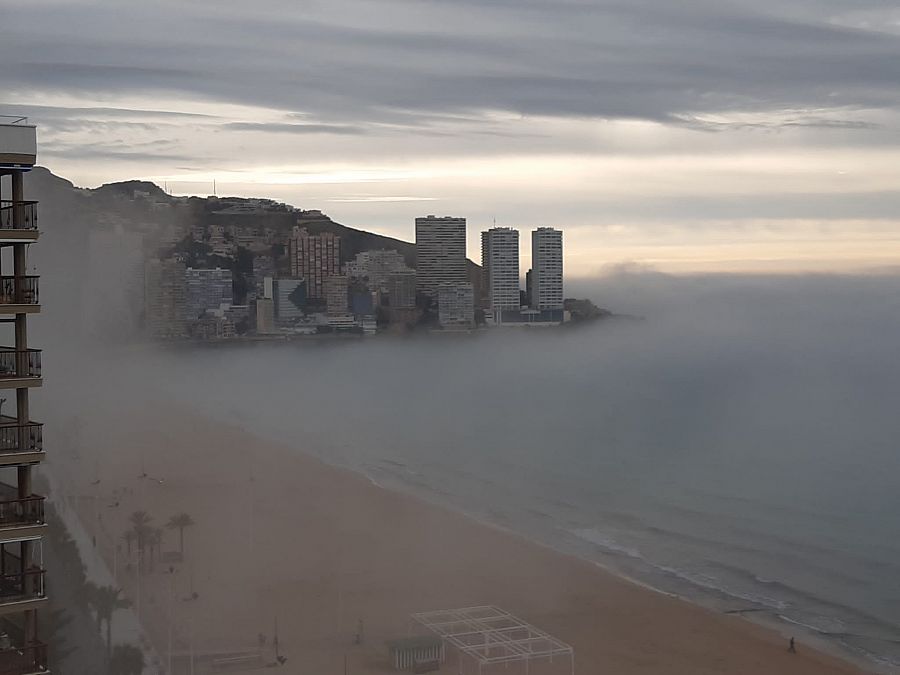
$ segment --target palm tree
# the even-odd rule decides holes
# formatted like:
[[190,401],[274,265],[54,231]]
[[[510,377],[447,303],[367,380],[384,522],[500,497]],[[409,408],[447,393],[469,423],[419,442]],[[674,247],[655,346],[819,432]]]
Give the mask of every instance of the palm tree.
[[162,528],[150,527],[147,538],[150,549],[150,570],[153,571],[154,562],[159,559],[163,532]]
[[141,675],[144,668],[144,656],[141,649],[133,645],[126,644],[122,645],[117,645],[113,651],[110,660],[110,675]]
[[129,518],[133,526],[134,533],[137,543],[139,558],[138,571],[142,574],[144,567],[144,560],[145,548],[151,528],[152,517],[144,511],[134,511]]
[[184,529],[194,525],[195,523],[189,514],[182,512],[171,517],[165,526],[169,529],[179,529],[179,552],[183,557],[184,551]]
[[135,538],[135,533],[133,529],[128,529],[122,536],[126,543],[127,547],[127,553],[130,560],[132,550],[132,546],[134,542]]
[[99,631],[104,621],[106,622],[106,641],[108,658],[111,658],[111,623],[114,612],[119,609],[129,607],[131,603],[127,599],[120,597],[121,590],[112,586],[97,586],[89,581],[86,587],[88,594],[88,601],[95,613]]

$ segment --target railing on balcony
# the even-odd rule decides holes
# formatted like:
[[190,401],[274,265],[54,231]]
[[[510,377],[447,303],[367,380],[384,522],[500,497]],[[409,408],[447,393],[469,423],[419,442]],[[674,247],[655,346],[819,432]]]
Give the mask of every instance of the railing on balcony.
[[21,647],[10,646],[6,647],[0,644],[0,675],[24,675],[46,671],[48,667],[48,651],[46,643],[34,642],[27,646]]
[[22,558],[4,550],[0,554],[0,603],[35,599],[44,597],[44,570],[35,564],[23,569]]
[[[32,201],[14,202],[3,199],[0,203],[0,229],[36,230],[38,226],[38,220],[37,201]],[[16,215],[17,208],[19,212],[18,218]]]
[[20,350],[10,347],[0,347],[0,380],[4,379],[29,377],[36,378],[41,377],[41,350],[32,349]]
[[42,452],[42,423],[28,422],[24,424],[19,424],[15,417],[0,416],[0,455],[27,452]]
[[[0,527],[19,525],[39,525],[44,523],[44,505],[45,497],[36,495],[24,498],[11,498],[7,496],[0,496]],[[15,488],[0,484],[0,489],[7,495],[15,493]]]
[[38,276],[0,276],[0,305],[7,305],[11,304],[22,305],[35,305],[39,304],[39,293]]

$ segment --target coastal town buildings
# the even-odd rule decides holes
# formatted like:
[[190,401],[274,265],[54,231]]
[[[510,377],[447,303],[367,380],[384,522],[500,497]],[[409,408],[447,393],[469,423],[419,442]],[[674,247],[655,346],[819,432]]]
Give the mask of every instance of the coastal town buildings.
[[443,284],[463,284],[468,283],[466,251],[466,219],[452,216],[437,217],[433,215],[417,218],[415,222],[416,242],[416,258],[417,292],[434,298],[437,294],[438,287]]
[[229,339],[236,336],[234,320],[222,309],[217,310],[211,310],[207,312],[196,321],[192,322],[190,326],[191,337],[200,340],[210,340]]
[[482,233],[482,267],[486,283],[487,301],[487,309],[495,322],[502,322],[504,312],[518,312],[521,306],[519,268],[519,231],[511,228],[492,228]]
[[324,283],[327,278],[341,273],[341,238],[329,232],[323,232],[317,235],[311,235],[305,227],[295,226],[289,241],[290,268],[292,277],[305,279],[308,300],[324,300]]
[[27,274],[29,247],[38,240],[38,203],[24,200],[24,177],[36,162],[36,129],[24,118],[0,118],[0,174],[6,194],[0,194],[0,311],[6,324],[7,346],[0,348],[0,388],[16,394],[0,418],[0,472],[4,476],[0,488],[0,588],[0,631],[6,644],[0,652],[0,672],[17,675],[45,672],[49,668],[47,646],[39,640],[37,612],[47,604],[42,548],[45,528],[44,497],[34,493],[34,471],[44,458],[41,424],[32,420],[30,414],[30,390],[42,384],[41,351],[28,346],[28,318],[40,313],[38,276]]
[[366,279],[369,290],[387,292],[389,278],[391,274],[407,272],[415,272],[407,266],[405,259],[398,251],[391,249],[371,250],[361,252],[356,255],[355,259],[347,263],[345,272],[349,277],[357,279]]
[[185,318],[190,321],[198,320],[209,310],[219,309],[223,304],[228,305],[233,304],[233,279],[231,270],[218,268],[212,269],[195,269],[188,267],[184,275],[186,287],[186,307]]
[[[289,336],[333,332],[372,332],[372,325],[398,333],[438,324],[446,328],[468,328],[478,324],[489,326],[557,325],[568,319],[563,304],[562,232],[543,226],[532,233],[534,267],[527,274],[524,292],[520,287],[520,231],[507,227],[493,227],[481,233],[482,273],[466,259],[466,218],[428,215],[416,219],[416,270],[408,267],[405,255],[395,248],[359,248],[373,239],[349,233],[343,242],[328,217],[317,211],[301,211],[285,205],[262,203],[245,206],[239,198],[228,198],[228,207],[205,213],[203,227],[182,218],[183,238],[166,247],[152,240],[154,255],[144,267],[147,332],[157,338],[197,337],[207,339],[249,335]],[[212,254],[208,245],[186,238],[188,234],[235,245],[235,254],[222,260]],[[341,256],[349,249],[353,259],[341,266]]]
[[538,310],[562,311],[564,306],[563,283],[563,254],[562,231],[548,227],[540,227],[532,232],[532,256],[531,285],[529,289],[531,307]]
[[440,325],[444,328],[472,328],[475,322],[474,317],[474,289],[472,284],[468,283],[460,284],[442,284],[437,288],[438,298],[438,312]]

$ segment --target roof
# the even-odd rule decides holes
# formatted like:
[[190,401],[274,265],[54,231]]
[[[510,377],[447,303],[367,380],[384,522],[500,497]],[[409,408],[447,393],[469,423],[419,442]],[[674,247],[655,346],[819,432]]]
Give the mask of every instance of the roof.
[[442,643],[441,637],[430,635],[423,636],[414,636],[392,640],[387,642],[388,647],[392,650],[400,650],[419,649],[433,647],[439,647]]
[[494,606],[481,606],[450,610],[443,610],[413,614],[411,618],[481,664],[505,663],[564,655],[574,658],[574,651],[571,646],[506,611]]

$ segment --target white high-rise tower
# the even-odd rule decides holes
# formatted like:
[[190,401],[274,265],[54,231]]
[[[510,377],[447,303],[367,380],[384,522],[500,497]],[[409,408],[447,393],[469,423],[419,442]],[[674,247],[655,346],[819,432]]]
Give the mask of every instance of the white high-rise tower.
[[563,275],[562,232],[553,228],[542,227],[532,231],[532,266],[530,294],[532,307],[539,310],[563,310]]
[[482,233],[482,263],[487,286],[486,291],[490,310],[495,322],[501,322],[503,311],[518,311],[521,307],[519,269],[519,232],[511,228],[493,228]]

